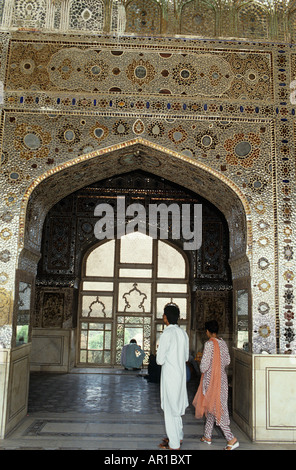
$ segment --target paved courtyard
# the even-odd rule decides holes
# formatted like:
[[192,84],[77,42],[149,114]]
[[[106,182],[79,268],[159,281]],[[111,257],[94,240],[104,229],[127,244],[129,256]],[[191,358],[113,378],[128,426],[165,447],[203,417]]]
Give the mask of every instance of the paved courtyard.
[[[144,377],[145,372],[99,369],[73,369],[71,374],[60,374],[32,373],[30,379],[29,402],[28,414],[19,427],[5,439],[0,441],[0,450],[100,450],[102,454],[115,456],[117,451],[132,451],[131,456],[138,451],[161,452],[157,447],[165,433],[162,411],[160,407],[160,396],[158,384],[148,382]],[[181,451],[186,454],[196,454],[198,450],[210,451],[224,449],[225,441],[219,429],[215,427],[212,446],[204,445],[199,440],[203,433],[203,421],[195,419],[193,405],[189,405],[183,418],[184,428],[184,440]],[[294,450],[296,446],[289,444],[270,444],[252,443],[233,422],[231,428],[241,443],[238,450]],[[187,384],[190,404],[197,388],[198,380],[194,378]],[[109,451],[115,451],[111,455]]]

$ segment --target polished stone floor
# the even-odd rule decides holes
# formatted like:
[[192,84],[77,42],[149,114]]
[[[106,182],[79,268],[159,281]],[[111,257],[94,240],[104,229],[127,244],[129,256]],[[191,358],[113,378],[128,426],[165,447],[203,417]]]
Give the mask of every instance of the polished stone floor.
[[[160,406],[159,384],[150,383],[144,378],[145,372],[110,369],[74,369],[70,374],[32,373],[30,379],[28,414],[19,427],[5,439],[0,441],[0,450],[97,450],[104,451],[141,450],[158,451],[158,445],[165,433],[162,412]],[[203,432],[203,420],[195,420],[193,406],[189,405],[183,418],[184,428],[184,441],[182,447],[182,452],[202,450],[223,450],[225,441],[219,428],[215,428],[211,447],[199,442]],[[231,428],[240,441],[239,450],[296,449],[293,445],[280,445],[252,443],[232,421]],[[194,377],[187,385],[190,404],[197,388],[198,379]]]

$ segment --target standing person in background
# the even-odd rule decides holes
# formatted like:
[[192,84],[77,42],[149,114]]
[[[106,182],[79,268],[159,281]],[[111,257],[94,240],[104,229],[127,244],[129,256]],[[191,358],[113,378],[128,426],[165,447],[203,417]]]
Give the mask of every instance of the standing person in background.
[[161,366],[158,365],[156,361],[156,355],[152,354],[150,354],[149,358],[148,371],[148,375],[144,377],[147,378],[148,382],[150,382],[159,383],[160,381],[161,370]]
[[212,433],[215,422],[221,429],[227,441],[226,450],[233,450],[239,446],[239,443],[230,430],[230,422],[228,408],[228,382],[225,367],[230,364],[230,357],[227,345],[223,339],[217,337],[218,331],[218,323],[214,320],[205,323],[206,334],[209,339],[205,344],[204,351],[200,362],[201,380],[196,394],[193,401],[196,410],[195,413],[196,418],[200,418],[205,415],[206,419],[204,435],[200,440],[205,443],[211,444]]
[[160,384],[161,404],[164,414],[165,427],[167,436],[159,446],[161,449],[170,449],[175,450],[179,449],[183,439],[183,426],[182,417],[188,404],[188,398],[186,384],[186,363],[189,357],[189,341],[187,333],[177,325],[180,314],[179,308],[174,304],[167,304],[164,309],[163,320],[166,327],[161,335],[157,352],[157,364],[161,365],[161,377]]

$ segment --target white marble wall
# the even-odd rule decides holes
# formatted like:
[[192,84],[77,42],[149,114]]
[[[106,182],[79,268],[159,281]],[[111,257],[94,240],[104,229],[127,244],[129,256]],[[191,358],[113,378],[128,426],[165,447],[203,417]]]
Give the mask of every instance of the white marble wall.
[[253,358],[253,378],[255,394],[254,395],[254,426],[255,430],[254,437],[256,441],[265,441],[292,442],[296,442],[296,357],[288,355],[255,355]]
[[254,355],[235,349],[234,358],[235,377],[233,395],[233,415],[235,420],[252,440],[260,442],[296,442],[296,355],[272,355],[266,354]]
[[10,350],[4,349],[0,349],[0,438],[4,438],[5,427],[6,421],[7,399],[7,390],[9,371],[9,366]]
[[253,430],[252,423],[253,425],[252,412],[252,354],[246,352],[241,349],[233,349],[233,359],[232,363],[233,367],[233,395],[232,399],[233,413],[234,420],[249,437],[253,440]]
[[74,331],[70,329],[50,328],[52,329],[40,328],[33,328],[32,334],[31,371],[63,372],[66,373],[73,367],[74,362],[73,351]]
[[22,420],[27,415],[30,370],[35,371],[60,372],[68,372],[73,367],[74,361],[73,353],[74,349],[74,333],[72,329],[34,329],[32,337],[32,343],[23,345],[14,349],[0,349],[0,439],[4,439],[13,429],[17,427]]
[[14,429],[27,414],[29,382],[29,375],[30,357],[31,345],[29,344],[11,350],[5,349],[0,349],[0,410],[1,414],[0,431],[0,438],[4,438],[8,433]]

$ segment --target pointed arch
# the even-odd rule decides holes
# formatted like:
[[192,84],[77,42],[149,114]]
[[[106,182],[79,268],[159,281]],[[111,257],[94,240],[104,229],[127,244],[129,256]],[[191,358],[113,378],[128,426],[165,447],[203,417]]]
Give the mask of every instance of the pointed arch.
[[[230,248],[233,255],[237,255],[237,250],[240,249],[240,255],[247,254],[252,243],[252,230],[250,218],[251,211],[247,199],[238,186],[226,176],[198,161],[141,138],[137,138],[126,142],[89,153],[64,163],[46,172],[35,180],[29,187],[22,198],[20,216],[18,244],[20,251],[28,245],[36,250],[40,249],[43,222],[49,209],[60,200],[72,192],[96,181],[136,169],[142,169],[159,176],[167,178],[173,182],[181,183],[184,187],[197,193],[209,200],[223,213],[229,225],[230,231]],[[236,238],[237,226],[240,227],[239,248]]]

